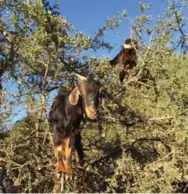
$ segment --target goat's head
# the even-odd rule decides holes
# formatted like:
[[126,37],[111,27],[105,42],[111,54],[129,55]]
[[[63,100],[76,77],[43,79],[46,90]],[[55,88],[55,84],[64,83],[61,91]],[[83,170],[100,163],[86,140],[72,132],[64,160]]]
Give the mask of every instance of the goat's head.
[[99,81],[97,81],[90,77],[88,78],[84,77],[80,75],[76,74],[79,80],[78,85],[78,86],[74,88],[74,89],[69,96],[69,100],[72,105],[76,105],[81,96],[82,103],[82,107],[88,119],[95,121],[97,117],[97,110],[99,102],[99,98],[102,91],[101,85]]
[[128,50],[135,49],[133,50],[137,49],[138,45],[137,46],[137,41],[134,39],[129,38],[127,39],[126,39],[124,43],[123,48]]
[[137,43],[136,40],[130,38],[126,39],[124,44],[123,47],[121,54],[121,64],[125,65],[124,66],[125,71],[127,69],[132,69],[135,65],[136,67],[137,61],[137,57],[136,50],[138,46],[137,47]]

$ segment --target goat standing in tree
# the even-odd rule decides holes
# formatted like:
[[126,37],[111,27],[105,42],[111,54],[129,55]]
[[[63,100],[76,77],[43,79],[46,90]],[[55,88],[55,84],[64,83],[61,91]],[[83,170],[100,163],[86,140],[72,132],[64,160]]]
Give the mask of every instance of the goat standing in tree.
[[136,51],[137,47],[137,43],[136,41],[131,39],[132,38],[127,38],[129,39],[126,39],[124,44],[121,50],[116,56],[115,58],[109,61],[109,63],[113,66],[118,66],[120,69],[119,77],[121,83],[124,79],[127,74],[128,71],[132,69],[132,68],[136,66],[137,62],[137,56]]
[[51,107],[49,115],[49,122],[50,128],[53,134],[53,138],[55,150],[54,151],[57,159],[56,168],[56,172],[62,174],[63,172],[66,176],[66,179],[72,179],[71,159],[71,155],[72,149],[74,146],[76,155],[76,160],[78,167],[83,168],[83,162],[84,156],[81,143],[81,132],[79,128],[80,124],[84,117],[84,115],[91,121],[97,121],[97,108],[99,103],[99,99],[101,91],[100,83],[92,78],[87,78],[80,75],[77,75],[79,79],[78,85],[71,91],[67,93],[63,94],[59,94],[55,99]]

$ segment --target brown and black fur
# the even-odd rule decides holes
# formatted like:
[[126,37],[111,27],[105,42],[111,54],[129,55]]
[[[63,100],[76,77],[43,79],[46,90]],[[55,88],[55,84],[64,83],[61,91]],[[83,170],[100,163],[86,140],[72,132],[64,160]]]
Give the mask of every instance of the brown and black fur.
[[125,40],[125,44],[130,45],[133,47],[128,49],[127,49],[123,46],[121,50],[116,56],[116,57],[109,62],[112,66],[116,66],[120,67],[120,69],[119,78],[121,82],[123,81],[126,75],[128,70],[130,70],[134,67],[136,66],[137,62],[137,56],[136,51],[137,47],[137,43],[136,41],[131,39],[132,38],[129,38]]
[[84,155],[81,142],[81,132],[79,128],[81,122],[85,115],[89,120],[96,121],[97,117],[97,110],[99,98],[100,87],[100,83],[93,80],[89,78],[87,81],[82,81],[71,91],[67,93],[58,95],[55,99],[51,107],[49,115],[49,121],[50,129],[53,134],[53,138],[55,150],[55,154],[57,159],[56,170],[57,173],[65,173],[68,177],[72,177],[72,171],[70,162],[72,149],[74,146],[76,155],[76,161],[79,167],[83,167]]

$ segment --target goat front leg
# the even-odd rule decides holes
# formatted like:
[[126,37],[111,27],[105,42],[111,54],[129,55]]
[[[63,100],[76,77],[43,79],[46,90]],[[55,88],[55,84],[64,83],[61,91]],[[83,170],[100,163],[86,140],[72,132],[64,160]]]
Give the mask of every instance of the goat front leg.
[[65,177],[67,181],[68,179],[72,180],[72,172],[71,163],[71,159],[72,145],[73,137],[69,136],[69,137],[64,138],[65,148],[65,159],[64,157],[63,162],[65,167],[66,173],[66,177]]
[[55,146],[55,149],[54,150],[57,161],[56,166],[56,171],[58,174],[63,173],[67,172],[66,171],[63,161],[63,159],[65,156],[64,150],[63,147],[64,147],[62,143],[61,145]]
[[63,163],[63,158],[65,157],[64,148],[64,147],[61,135],[57,130],[54,130],[54,135],[53,139],[54,143],[54,152],[57,160],[56,167],[56,171],[58,174],[63,173],[67,172],[66,171],[65,167]]

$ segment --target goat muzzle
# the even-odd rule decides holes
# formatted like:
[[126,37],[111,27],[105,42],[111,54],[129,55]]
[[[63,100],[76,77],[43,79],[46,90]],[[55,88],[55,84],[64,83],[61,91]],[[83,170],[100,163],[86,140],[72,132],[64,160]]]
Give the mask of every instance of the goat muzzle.
[[96,120],[97,116],[97,111],[94,109],[90,107],[86,107],[86,114],[88,118],[92,120]]
[[134,46],[129,44],[125,44],[122,46],[126,49],[133,49],[134,47]]

